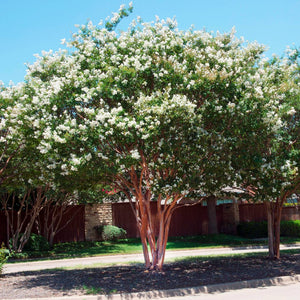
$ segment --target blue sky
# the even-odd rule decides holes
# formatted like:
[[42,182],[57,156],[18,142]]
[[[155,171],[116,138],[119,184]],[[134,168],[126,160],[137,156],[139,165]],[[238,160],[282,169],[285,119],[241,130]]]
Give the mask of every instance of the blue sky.
[[[156,15],[163,18],[176,16],[180,29],[187,29],[193,24],[196,29],[205,29],[209,31],[229,32],[234,25],[237,31],[237,36],[242,36],[249,41],[257,41],[270,47],[265,55],[270,56],[274,53],[282,55],[287,45],[300,47],[300,0],[254,0],[250,1],[242,0],[133,0],[134,11],[130,18],[121,24],[119,28],[125,30],[131,20],[137,16],[141,16],[144,21],[154,21]],[[39,53],[43,50],[57,50],[61,47],[60,40],[64,38],[69,39],[72,32],[76,32],[75,24],[84,24],[89,20],[96,24],[114,11],[117,11],[121,4],[128,4],[131,0],[8,0],[0,0],[0,79],[7,85],[11,79],[15,83],[23,81],[26,71],[25,63],[32,63],[35,59],[33,54]]]

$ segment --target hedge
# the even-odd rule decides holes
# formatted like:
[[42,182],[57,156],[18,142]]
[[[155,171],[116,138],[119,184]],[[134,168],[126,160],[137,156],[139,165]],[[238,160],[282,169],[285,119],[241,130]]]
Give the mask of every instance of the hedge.
[[[237,231],[238,235],[239,235],[246,238],[263,238],[268,237],[268,228],[267,221],[262,221],[264,222],[246,222],[240,223],[237,227]],[[280,229],[281,231],[281,236],[300,237],[300,220],[291,220],[289,221],[281,221]]]

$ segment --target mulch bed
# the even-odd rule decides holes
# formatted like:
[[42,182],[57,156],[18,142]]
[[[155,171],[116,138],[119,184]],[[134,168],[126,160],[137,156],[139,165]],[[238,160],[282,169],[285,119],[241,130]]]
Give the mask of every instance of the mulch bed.
[[207,259],[202,258],[198,259],[184,260],[171,263],[166,263],[163,272],[153,272],[145,271],[144,266],[140,264],[136,265],[128,265],[70,270],[55,270],[33,271],[3,275],[0,279],[0,299],[12,299],[42,297],[74,295],[83,295],[89,293],[106,294],[140,292],[154,290],[160,290],[198,286],[239,281],[300,274],[300,254],[285,254],[278,260],[269,260],[268,258],[261,256],[242,258],[233,257],[229,258]]

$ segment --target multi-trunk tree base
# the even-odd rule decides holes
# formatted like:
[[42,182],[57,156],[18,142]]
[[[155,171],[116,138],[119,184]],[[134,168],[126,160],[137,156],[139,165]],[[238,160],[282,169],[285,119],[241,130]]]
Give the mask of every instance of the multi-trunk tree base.
[[282,207],[285,200],[279,199],[277,199],[276,202],[266,202],[268,221],[268,238],[269,254],[269,258],[272,259],[279,259],[280,257],[280,226],[282,210]]

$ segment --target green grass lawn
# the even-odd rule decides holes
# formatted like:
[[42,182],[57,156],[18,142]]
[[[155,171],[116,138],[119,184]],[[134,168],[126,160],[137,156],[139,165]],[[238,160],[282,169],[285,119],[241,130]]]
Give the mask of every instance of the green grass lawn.
[[[134,253],[142,253],[142,248],[140,239],[125,239],[114,242],[82,242],[62,243],[54,245],[53,250],[44,252],[25,252],[15,255],[14,259],[10,259],[9,262],[14,262],[26,259],[34,259],[38,258],[47,259],[82,257],[102,255],[127,254]],[[167,250],[197,249],[213,247],[228,247],[254,245],[267,245],[267,240],[256,240],[238,237],[238,236],[220,234],[218,235],[206,235],[183,237],[170,237],[167,246]],[[294,238],[282,237],[281,243],[300,243],[300,238]]]

